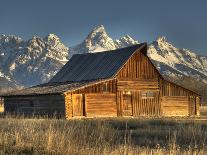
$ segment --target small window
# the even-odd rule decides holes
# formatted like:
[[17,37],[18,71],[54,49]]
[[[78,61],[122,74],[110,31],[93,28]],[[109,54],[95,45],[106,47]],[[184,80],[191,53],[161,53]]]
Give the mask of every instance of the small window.
[[149,98],[154,98],[154,92],[152,91],[143,91],[145,92],[141,92],[141,97],[142,99]]

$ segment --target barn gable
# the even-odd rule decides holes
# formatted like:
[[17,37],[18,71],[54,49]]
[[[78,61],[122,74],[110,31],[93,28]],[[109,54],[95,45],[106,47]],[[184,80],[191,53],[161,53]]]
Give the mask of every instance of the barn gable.
[[64,67],[49,81],[52,82],[56,82],[77,81],[75,82],[82,81],[88,81],[100,79],[105,79],[113,77],[126,62],[136,51],[137,50],[147,45],[144,43],[128,47],[110,51],[94,53],[80,54],[74,55]]

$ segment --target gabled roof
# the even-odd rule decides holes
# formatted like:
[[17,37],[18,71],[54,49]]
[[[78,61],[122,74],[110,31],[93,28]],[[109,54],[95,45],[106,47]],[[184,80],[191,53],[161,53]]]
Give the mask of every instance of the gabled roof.
[[[102,82],[105,80],[98,80],[94,81],[87,81],[75,82],[71,82],[53,83],[47,83],[31,87],[23,89],[10,92],[0,95],[3,97],[14,96],[26,96],[43,95],[59,94],[63,94],[63,93],[68,91],[72,91],[83,88],[90,85],[96,84],[100,82]],[[109,79],[105,81],[107,81],[112,79]]]
[[60,82],[73,81],[71,82],[88,81],[102,79],[107,79],[113,77],[132,55],[134,53],[139,49],[148,44],[144,43],[141,43],[143,44],[139,44],[124,48],[108,51],[95,53],[77,54],[72,56],[72,57],[62,68],[50,81],[51,82]]

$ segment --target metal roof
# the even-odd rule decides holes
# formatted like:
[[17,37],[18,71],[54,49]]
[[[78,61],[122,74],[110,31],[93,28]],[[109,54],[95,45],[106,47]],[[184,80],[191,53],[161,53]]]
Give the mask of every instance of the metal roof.
[[62,68],[50,81],[51,82],[62,82],[71,81],[75,82],[82,81],[88,81],[92,80],[105,79],[113,77],[126,62],[135,51],[140,48],[147,44],[143,43],[124,48],[109,51],[93,53],[79,54],[73,55],[71,59]]

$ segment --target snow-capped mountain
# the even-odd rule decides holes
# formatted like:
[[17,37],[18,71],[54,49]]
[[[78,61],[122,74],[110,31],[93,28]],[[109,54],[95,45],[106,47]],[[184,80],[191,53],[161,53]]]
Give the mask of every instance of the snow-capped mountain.
[[2,34],[0,37],[0,65],[1,77],[8,80],[13,81],[18,85],[28,86],[37,84],[48,81],[51,77],[55,75],[60,68],[68,61],[68,48],[62,44],[60,40],[55,34],[50,34],[44,38],[42,38],[35,36],[31,39],[27,41],[25,41],[18,37],[11,35],[7,36]]
[[94,52],[98,52],[110,50],[114,50],[115,49],[124,47],[139,43],[140,42],[136,41],[133,39],[128,35],[125,36],[118,39],[114,41],[107,33],[103,25],[102,25],[95,27],[89,34],[83,42],[77,45],[70,48],[70,57],[74,54],[81,53],[85,53],[90,52],[90,53]]
[[[0,81],[4,81],[4,86],[6,82],[7,84],[29,86],[46,82],[56,74],[59,70],[68,60],[73,54],[92,52],[98,52],[120,48],[140,43],[127,35],[119,39],[113,40],[107,33],[103,25],[100,26],[95,27],[83,41],[83,42],[75,46],[69,48],[65,46],[57,36],[53,34],[50,34],[44,38],[36,36],[26,41],[19,38],[21,37],[0,35]],[[149,44],[148,55],[161,73],[172,81],[180,82],[179,84],[189,81],[188,77],[203,83],[207,83],[207,57],[198,55],[196,53],[186,49],[181,49],[177,48],[167,41],[165,37],[161,37]],[[0,86],[2,86],[1,82]]]
[[207,57],[198,55],[195,53],[189,50],[185,49],[181,49],[177,48],[167,41],[165,37],[159,37],[158,39],[150,44],[148,48],[148,56],[152,59],[154,63],[163,75],[167,76],[169,78],[176,78],[180,79],[180,78],[185,76],[187,77],[191,77],[197,80],[197,81],[201,81],[207,83]]

